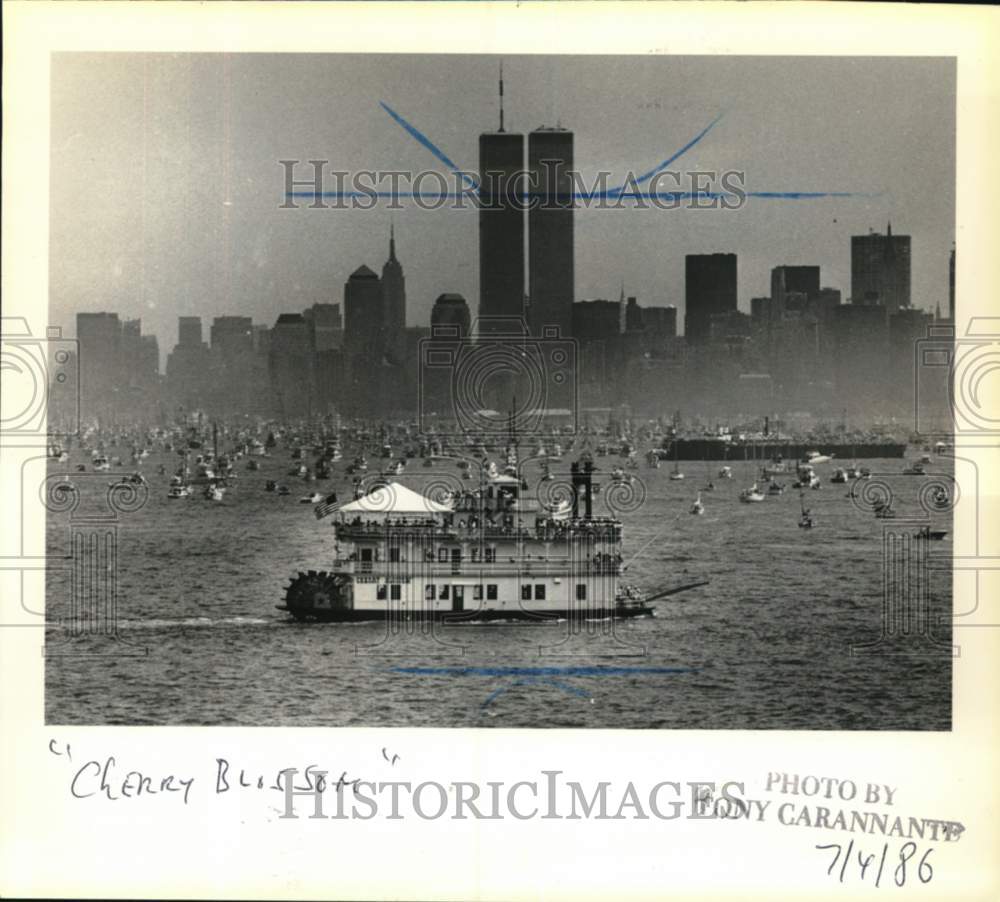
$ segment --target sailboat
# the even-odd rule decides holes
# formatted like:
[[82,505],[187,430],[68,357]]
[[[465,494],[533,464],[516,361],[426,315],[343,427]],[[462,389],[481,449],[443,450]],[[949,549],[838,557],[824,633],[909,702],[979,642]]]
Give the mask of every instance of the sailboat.
[[704,514],[704,506],[701,500],[701,494],[699,492],[690,509],[690,513],[693,515],[700,515]]
[[752,486],[741,491],[739,498],[741,502],[748,503],[754,503],[766,501],[766,496],[760,492],[756,481]]
[[800,491],[800,495],[801,515],[797,525],[801,528],[813,528],[814,522],[809,509],[804,506],[804,492]]
[[675,481],[684,479],[685,477],[683,473],[679,469],[677,457],[677,444],[675,440],[674,447],[674,467],[668,478]]

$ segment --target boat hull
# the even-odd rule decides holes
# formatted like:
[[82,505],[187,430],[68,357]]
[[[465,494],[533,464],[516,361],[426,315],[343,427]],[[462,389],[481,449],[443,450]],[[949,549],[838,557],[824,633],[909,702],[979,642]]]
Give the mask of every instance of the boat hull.
[[528,611],[522,608],[506,609],[485,609],[460,611],[422,610],[406,612],[385,608],[379,609],[295,610],[285,605],[276,606],[277,610],[289,612],[295,620],[302,622],[385,622],[391,619],[395,621],[427,621],[438,622],[444,625],[459,625],[466,623],[509,621],[544,624],[575,618],[589,620],[623,619],[655,616],[655,606],[643,604],[635,604],[603,612],[587,612],[579,609],[569,610],[547,610],[543,612]]

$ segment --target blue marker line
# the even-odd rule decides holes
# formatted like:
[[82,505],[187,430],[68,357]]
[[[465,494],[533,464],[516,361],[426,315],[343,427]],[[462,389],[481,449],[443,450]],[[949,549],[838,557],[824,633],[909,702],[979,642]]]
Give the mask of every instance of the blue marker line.
[[[380,105],[397,123],[440,161],[450,168],[453,173],[460,172],[459,167],[439,148],[417,129],[385,103],[380,100]],[[467,174],[462,171],[462,177],[471,185],[478,188],[477,183]]]

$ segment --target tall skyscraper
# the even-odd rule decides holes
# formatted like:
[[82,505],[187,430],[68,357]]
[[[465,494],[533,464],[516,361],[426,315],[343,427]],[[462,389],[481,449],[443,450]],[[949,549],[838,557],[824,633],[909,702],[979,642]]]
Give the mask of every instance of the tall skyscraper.
[[529,326],[533,335],[541,335],[543,326],[557,326],[563,336],[571,335],[574,295],[574,203],[571,171],[573,167],[573,133],[560,127],[542,127],[530,133],[528,139],[528,170],[533,191],[537,192],[528,211]]
[[873,232],[862,236],[851,236],[851,303],[861,305],[877,304],[886,308],[889,314],[894,313],[898,308],[910,306],[911,272],[911,236],[893,235],[890,222],[885,235]]
[[406,309],[405,280],[402,267],[397,258],[394,234],[394,227],[390,225],[389,257],[383,266],[381,281],[383,297],[383,321],[385,348],[386,354],[393,363],[402,363],[405,344]]
[[[523,318],[524,312],[524,270],[525,206],[523,199],[524,138],[522,134],[505,132],[503,113],[503,83],[501,71],[500,88],[500,121],[498,131],[481,134],[479,140],[480,209],[479,214],[479,253],[480,285],[479,314],[481,318]],[[481,332],[507,332],[506,324],[486,319],[480,325]]]
[[688,344],[707,343],[710,337],[710,325],[713,316],[733,312],[737,310],[737,255],[732,253],[715,253],[711,254],[686,255],[685,262],[685,336]]

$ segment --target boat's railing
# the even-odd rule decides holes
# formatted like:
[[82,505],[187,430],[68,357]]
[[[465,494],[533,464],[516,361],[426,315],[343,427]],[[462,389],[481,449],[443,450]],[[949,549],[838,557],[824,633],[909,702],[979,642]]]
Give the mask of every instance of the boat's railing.
[[369,541],[391,536],[395,539],[431,539],[457,541],[484,540],[529,541],[546,541],[557,542],[571,540],[621,541],[622,527],[617,521],[591,521],[586,525],[582,521],[575,525],[548,524],[538,527],[458,524],[450,526],[407,523],[346,523],[336,524],[337,535],[346,541],[365,540]]

